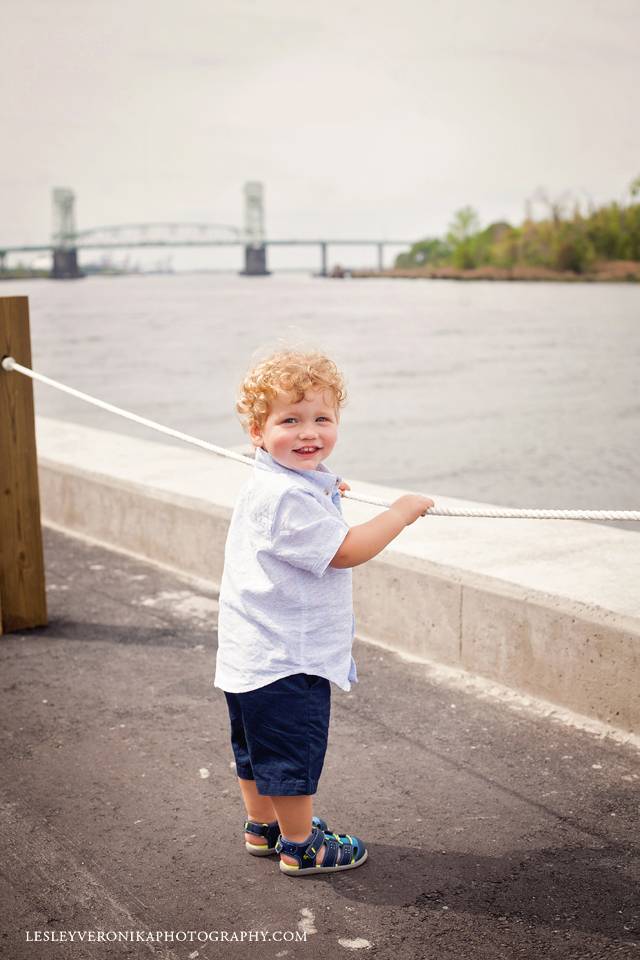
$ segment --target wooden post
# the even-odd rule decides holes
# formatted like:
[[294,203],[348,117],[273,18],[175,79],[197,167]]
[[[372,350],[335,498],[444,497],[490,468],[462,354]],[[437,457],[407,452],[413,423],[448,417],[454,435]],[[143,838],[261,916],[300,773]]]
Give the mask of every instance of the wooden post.
[[[33,382],[22,374],[5,371],[0,367],[0,633],[22,630],[47,624],[47,618],[37,465],[33,389]],[[31,367],[31,354],[28,297],[24,296],[0,297],[0,359],[10,355],[20,364]]]

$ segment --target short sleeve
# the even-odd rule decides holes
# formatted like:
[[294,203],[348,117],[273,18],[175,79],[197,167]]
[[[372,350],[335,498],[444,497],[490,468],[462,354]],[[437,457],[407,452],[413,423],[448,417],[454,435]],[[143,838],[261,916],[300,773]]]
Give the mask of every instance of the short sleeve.
[[329,513],[312,494],[298,488],[286,491],[279,503],[274,516],[271,531],[271,551],[276,557],[320,578],[325,572],[349,531],[349,525],[342,517]]

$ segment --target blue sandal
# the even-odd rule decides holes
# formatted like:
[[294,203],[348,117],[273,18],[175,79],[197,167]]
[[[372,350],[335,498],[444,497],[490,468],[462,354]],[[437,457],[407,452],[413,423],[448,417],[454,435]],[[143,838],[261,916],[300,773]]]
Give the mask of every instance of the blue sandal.
[[[280,870],[287,875],[296,876],[326,872],[335,872],[360,867],[368,857],[367,847],[359,837],[343,834],[335,834],[314,826],[310,839],[300,843],[295,843],[280,837],[276,845],[276,851],[298,860],[297,865],[280,861]],[[316,865],[316,856],[323,843],[326,849],[322,863]]]
[[[277,820],[270,824],[252,820],[246,820],[244,826],[244,831],[264,838],[266,842],[259,844],[254,844],[245,840],[245,846],[248,852],[254,856],[266,856],[275,853],[277,842],[280,836],[280,828]],[[320,818],[314,816],[312,819],[312,828],[324,831],[328,830],[327,823]]]

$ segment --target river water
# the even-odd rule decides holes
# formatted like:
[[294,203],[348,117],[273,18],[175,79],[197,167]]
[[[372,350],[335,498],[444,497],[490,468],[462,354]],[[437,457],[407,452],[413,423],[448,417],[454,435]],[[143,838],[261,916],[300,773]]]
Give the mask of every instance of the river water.
[[[349,480],[366,479],[436,496],[440,494],[518,507],[640,509],[640,285],[379,280],[330,280],[283,272],[267,278],[197,273],[84,279],[76,282],[4,281],[0,295],[29,295],[34,369],[130,410],[229,448],[247,442],[234,410],[236,386],[255,353],[286,343],[323,348],[334,358],[345,374],[349,399],[342,413],[339,441],[326,465]],[[41,385],[36,385],[36,406],[41,414],[169,442],[156,434]],[[639,524],[621,525],[637,532]]]

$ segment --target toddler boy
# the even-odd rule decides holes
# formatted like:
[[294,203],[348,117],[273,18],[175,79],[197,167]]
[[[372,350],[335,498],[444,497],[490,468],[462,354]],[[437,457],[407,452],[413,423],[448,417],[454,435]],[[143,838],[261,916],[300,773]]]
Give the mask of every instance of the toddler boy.
[[246,809],[245,846],[252,855],[280,854],[280,871],[292,876],[340,871],[360,866],[367,859],[367,847],[357,835],[329,832],[326,823],[313,815],[313,803],[327,747],[330,712],[330,681],[347,692],[358,678],[351,652],[354,633],[351,568],[374,557],[409,524],[425,514],[434,501],[417,494],[405,494],[374,519],[350,528],[342,516],[340,498],[349,485],[323,465],[337,443],[340,409],[346,398],[344,379],[333,361],[317,351],[280,350],[256,365],[243,379],[236,407],[256,449],[252,475],[240,490],[229,528],[219,600],[218,647],[214,684],[226,693],[237,776]]

